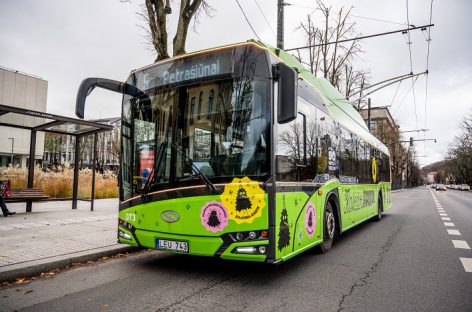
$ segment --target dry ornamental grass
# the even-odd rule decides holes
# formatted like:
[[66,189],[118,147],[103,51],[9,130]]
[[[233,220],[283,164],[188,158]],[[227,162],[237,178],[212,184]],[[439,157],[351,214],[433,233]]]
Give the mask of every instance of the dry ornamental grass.
[[[70,166],[66,165],[56,171],[48,170],[44,171],[37,165],[35,169],[34,188],[43,188],[44,194],[52,198],[68,198],[72,197],[73,178],[73,170]],[[111,172],[106,172],[102,174],[95,172],[95,199],[108,198],[114,198],[118,197],[118,193],[117,178],[115,174]],[[26,168],[12,167],[0,167],[0,180],[10,180],[13,189],[23,188],[27,188],[27,174],[28,172]],[[87,168],[79,170],[79,181],[78,198],[91,198],[92,170]]]

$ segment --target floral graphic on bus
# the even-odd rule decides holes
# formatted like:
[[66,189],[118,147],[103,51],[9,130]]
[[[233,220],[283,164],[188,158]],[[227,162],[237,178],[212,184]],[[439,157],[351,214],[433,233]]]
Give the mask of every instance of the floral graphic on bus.
[[226,209],[220,202],[212,201],[205,204],[202,208],[200,216],[202,225],[204,226],[206,230],[213,232],[219,232],[223,230],[227,226],[228,222],[228,214]]
[[311,203],[309,203],[306,209],[305,218],[305,227],[306,233],[308,237],[312,237],[315,231],[316,227],[316,211],[314,205]]
[[246,223],[252,223],[254,219],[258,218],[262,216],[262,211],[266,204],[264,197],[265,193],[260,187],[258,183],[251,180],[247,177],[240,179],[235,177],[231,183],[225,186],[224,192],[220,195],[222,203],[227,209],[229,215],[229,219],[234,220],[237,224]]

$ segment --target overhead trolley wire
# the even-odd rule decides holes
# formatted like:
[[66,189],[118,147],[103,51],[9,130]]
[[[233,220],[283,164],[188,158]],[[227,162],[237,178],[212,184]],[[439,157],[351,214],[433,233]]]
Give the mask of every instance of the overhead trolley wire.
[[346,42],[363,39],[375,37],[397,33],[403,33],[408,31],[413,30],[431,27],[435,25],[433,24],[429,24],[431,25],[416,26],[398,30],[386,32],[375,34],[346,39],[319,44],[312,45],[293,48],[287,49],[285,49],[286,52],[290,51],[304,49],[327,45]]
[[250,22],[243,9],[240,4],[238,0],[235,0],[239,7],[247,22],[254,34],[260,41],[262,41],[258,35],[257,34]]
[[[424,124],[424,128],[428,127],[427,126],[427,109],[428,97],[428,93],[429,75],[427,74],[425,81],[425,96],[424,111],[425,117]],[[428,29],[426,42],[427,40],[427,51],[426,66],[426,70],[429,74],[429,57],[430,53],[431,33],[431,29]],[[430,9],[430,23],[432,20],[433,0],[431,0]],[[423,150],[424,148],[424,154],[426,154],[426,143],[424,140],[423,144],[424,142]]]
[[[407,24],[403,23],[391,21],[375,18],[363,16],[358,15],[350,14],[350,16],[374,21],[381,22],[398,25],[405,25]],[[317,9],[316,7],[305,6],[303,5],[291,4],[291,6],[292,6],[309,9],[313,9],[313,10],[309,15],[313,14]],[[338,11],[334,11],[334,10],[332,12],[337,14],[340,12]]]
[[260,6],[258,2],[256,1],[258,0],[254,0],[260,12],[264,18],[266,22],[269,27],[269,28],[275,37],[277,37],[277,36],[274,30],[268,20]]
[[391,107],[392,106],[394,102],[398,92],[401,85],[402,81],[400,81],[396,89],[395,93],[389,106]]
[[393,113],[394,115],[397,112],[411,91],[419,76],[416,76],[413,82],[411,87],[409,88],[407,92],[404,96],[399,105]]
[[[411,47],[411,43],[412,45],[410,33],[411,32],[407,31],[408,41],[409,58],[410,62],[410,69],[412,74],[413,72],[413,65]],[[414,85],[413,81],[413,77],[412,80],[412,86],[413,96],[414,108],[415,116],[416,126],[418,129],[418,119],[417,110],[416,97]],[[410,23],[409,18],[409,5],[408,0],[406,0],[406,8],[407,22],[410,27]]]
[[[428,29],[427,46],[427,50],[426,67],[426,71],[429,72],[429,57],[430,53],[431,33],[431,29]],[[425,129],[427,125],[427,112],[428,92],[428,85],[429,75],[426,76],[425,95],[425,103],[424,107],[425,111]],[[430,13],[430,23],[432,20],[433,0],[431,0]]]

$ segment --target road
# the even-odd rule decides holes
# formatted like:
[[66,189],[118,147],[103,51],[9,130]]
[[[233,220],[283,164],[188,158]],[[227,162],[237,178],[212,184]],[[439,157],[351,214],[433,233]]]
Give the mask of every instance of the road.
[[[344,234],[329,253],[322,255],[309,251],[279,266],[223,261],[217,259],[172,255],[154,251],[144,251],[126,257],[104,261],[59,273],[51,278],[40,278],[30,283],[5,287],[0,290],[0,310],[43,311],[243,311],[472,311],[472,272],[467,272],[460,258],[472,258],[472,250],[456,248],[452,240],[462,240],[472,246],[472,193],[449,190],[445,192],[432,192],[425,187],[393,194],[393,208],[385,214],[380,223],[368,222]],[[460,235],[449,235],[448,230],[458,230]]]

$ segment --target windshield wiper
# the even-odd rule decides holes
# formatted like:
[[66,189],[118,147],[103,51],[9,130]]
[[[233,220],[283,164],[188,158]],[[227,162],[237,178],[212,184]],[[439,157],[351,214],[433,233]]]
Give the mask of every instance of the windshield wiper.
[[207,187],[207,188],[211,190],[213,194],[221,194],[222,192],[220,189],[216,188],[212,182],[207,178],[205,174],[202,173],[194,163],[192,159],[186,155],[184,151],[181,148],[181,147],[174,143],[171,143],[171,147],[175,149],[183,158],[186,164],[192,168],[195,172],[197,177],[200,178]]
[[159,147],[159,154],[157,158],[157,162],[155,166],[154,165],[152,169],[148,176],[152,178],[148,179],[142,191],[141,196],[142,200],[146,199],[149,192],[151,186],[154,182],[155,181],[159,181],[162,175],[159,172],[156,175],[154,174],[156,167],[158,172],[159,170],[162,160],[165,156],[167,152],[167,147],[168,143],[167,140],[163,142],[162,142]]

